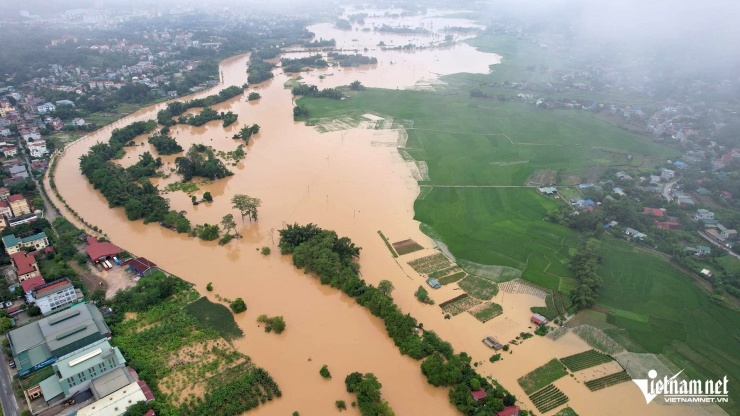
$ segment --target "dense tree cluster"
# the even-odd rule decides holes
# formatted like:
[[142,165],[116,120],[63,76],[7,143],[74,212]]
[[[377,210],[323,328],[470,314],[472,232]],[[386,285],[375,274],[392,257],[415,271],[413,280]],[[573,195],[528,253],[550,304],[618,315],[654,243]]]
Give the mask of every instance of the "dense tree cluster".
[[333,88],[325,88],[320,91],[316,85],[299,84],[291,89],[292,94],[295,96],[301,95],[302,96],[309,96],[321,98],[326,98],[339,99],[343,98],[343,94],[339,89]]
[[[255,52],[250,57],[247,70],[248,76],[247,80],[249,84],[258,84],[272,78],[273,77],[272,70],[275,65],[264,60]],[[267,60],[272,58],[263,58]]]
[[180,116],[186,111],[192,108],[203,107],[209,107],[220,103],[237,96],[243,93],[244,88],[235,86],[231,86],[220,91],[216,94],[211,95],[204,98],[183,102],[175,101],[168,103],[165,109],[159,111],[157,115],[157,122],[164,126],[172,126],[177,123],[172,118]]
[[161,158],[154,159],[150,152],[148,151],[139,156],[139,160],[133,165],[127,168],[126,170],[130,175],[132,180],[137,181],[142,178],[155,176],[158,168],[162,166]]
[[328,39],[318,38],[320,39],[315,40],[311,42],[307,42],[303,43],[303,46],[308,48],[327,47],[335,47],[336,45],[336,41],[334,38]]
[[179,145],[175,139],[165,134],[156,134],[150,137],[148,141],[157,151],[161,155],[169,155],[178,153],[183,152],[184,149]]
[[599,292],[603,285],[603,280],[597,275],[597,270],[602,260],[600,249],[600,242],[595,239],[589,239],[583,244],[579,248],[577,252],[572,258],[570,262],[570,267],[574,271],[578,286],[569,294],[574,305],[578,309],[588,308],[593,305],[598,297]]
[[371,373],[363,374],[357,372],[349,374],[345,379],[345,385],[348,393],[356,393],[357,397],[357,404],[361,414],[364,416],[393,416],[394,414],[387,401],[383,400],[381,392],[382,386],[375,375]]
[[349,86],[350,90],[354,91],[358,91],[365,90],[365,88],[359,80],[358,80],[351,82]]
[[184,181],[188,181],[195,177],[202,177],[215,180],[234,174],[226,168],[222,161],[217,158],[212,150],[205,146],[194,144],[184,156],[178,157],[175,161],[177,174],[182,175]]
[[156,123],[152,121],[147,122],[136,122],[124,128],[113,130],[109,144],[99,143],[93,145],[88,153],[80,157],[80,167],[82,172],[93,186],[101,192],[108,202],[110,207],[124,207],[128,218],[132,221],[143,217],[145,222],[161,221],[169,210],[169,203],[159,195],[158,189],[147,180],[138,180],[146,176],[151,176],[156,168],[157,161],[152,158],[151,154],[145,153],[137,164],[126,169],[109,161],[124,153],[123,146],[133,140],[136,136],[151,131],[156,127]]
[[248,101],[252,101],[257,100],[261,98],[261,95],[257,92],[250,92],[247,99]]
[[461,411],[469,415],[476,415],[481,404],[474,402],[470,393],[476,385],[480,388],[484,388],[492,397],[489,404],[484,402],[486,409],[502,409],[501,400],[507,393],[501,388],[493,387],[470,367],[470,359],[464,352],[456,356],[451,345],[441,339],[432,331],[425,331],[417,321],[408,314],[404,314],[387,294],[387,288],[381,290],[365,283],[358,275],[359,267],[355,260],[359,256],[360,248],[355,246],[347,237],[339,238],[334,231],[324,230],[312,223],[304,226],[293,224],[280,231],[280,241],[279,246],[283,254],[292,254],[294,264],[308,273],[315,273],[322,283],[340,289],[370,311],[374,315],[384,320],[387,332],[402,354],[407,355],[417,360],[427,358],[423,371],[431,384],[452,386],[450,401]]
[[261,204],[261,199],[252,197],[242,194],[235,194],[232,198],[232,207],[240,212],[240,213],[244,222],[244,217],[248,216],[250,219],[250,223],[252,220],[256,221],[258,217],[258,209]]
[[230,111],[229,111],[225,113],[221,111],[221,118],[223,121],[223,127],[227,127],[237,121],[238,117],[238,115]]
[[286,325],[283,316],[269,317],[265,314],[261,314],[257,319],[257,321],[265,325],[265,332],[269,332],[273,331],[278,334],[281,334],[285,329]]
[[254,124],[250,126],[244,125],[237,134],[234,135],[234,139],[242,139],[248,144],[250,140],[253,135],[259,133],[260,129],[260,125]]
[[309,114],[309,113],[308,109],[304,106],[303,105],[293,106],[293,119],[296,120],[307,119]]
[[328,57],[337,62],[338,62],[341,67],[356,67],[362,65],[378,64],[377,58],[364,56],[365,55],[356,54],[352,55],[336,53],[337,52],[329,52]]
[[189,220],[183,216],[177,211],[171,210],[164,217],[164,219],[159,223],[166,228],[172,229],[179,233],[188,233],[191,229],[191,225]]
[[304,67],[319,68],[324,68],[328,66],[328,62],[325,60],[321,54],[317,54],[308,57],[291,59],[292,58],[281,58],[281,64],[284,72],[289,73],[294,73],[302,71]]

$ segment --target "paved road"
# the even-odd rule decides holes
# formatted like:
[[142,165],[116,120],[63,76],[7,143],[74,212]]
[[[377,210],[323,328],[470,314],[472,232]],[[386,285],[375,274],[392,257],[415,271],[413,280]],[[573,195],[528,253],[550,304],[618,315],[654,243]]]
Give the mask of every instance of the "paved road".
[[677,183],[678,179],[669,182],[664,186],[663,191],[663,196],[668,202],[672,201],[672,197],[671,197],[670,193],[674,185]]
[[[44,202],[45,206],[44,213],[44,217],[51,223],[56,218],[60,216],[60,215],[47,198],[43,193],[39,192]],[[21,151],[21,154],[25,163],[30,167],[30,161],[27,157],[24,151]],[[31,177],[39,189],[43,188],[43,184],[39,182],[32,176]],[[37,209],[39,207],[33,207]]]
[[0,348],[0,400],[5,416],[19,416],[20,412],[18,406],[11,384],[11,378],[9,372],[8,361]]
[[740,255],[734,252],[723,245],[717,242],[703,231],[704,230],[700,230],[699,233],[702,237],[714,245],[727,251],[730,255],[740,259]]

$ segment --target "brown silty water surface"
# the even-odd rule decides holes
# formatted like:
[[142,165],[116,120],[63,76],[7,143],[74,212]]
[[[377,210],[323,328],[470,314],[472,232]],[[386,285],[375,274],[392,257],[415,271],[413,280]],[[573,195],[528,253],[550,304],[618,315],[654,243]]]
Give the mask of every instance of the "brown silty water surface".
[[[402,132],[395,130],[351,129],[320,134],[314,129],[292,120],[292,95],[282,84],[289,78],[278,69],[274,79],[254,87],[263,97],[256,102],[246,102],[245,95],[213,107],[219,111],[233,111],[239,115],[238,122],[225,130],[218,120],[198,128],[177,125],[171,133],[185,150],[193,143],[202,143],[224,151],[234,150],[240,142],[230,138],[242,125],[256,123],[263,127],[248,145],[246,158],[230,168],[236,175],[202,186],[197,195],[210,190],[214,203],[192,206],[188,195],[180,191],[165,195],[174,210],[185,210],[192,224],[217,223],[227,213],[235,214],[242,238],[222,247],[178,234],[159,226],[127,221],[122,209],[109,209],[105,200],[79,172],[79,158],[96,142],[109,140],[111,130],[138,120],[154,119],[163,105],[151,106],[73,143],[59,158],[54,179],[62,197],[88,222],[102,228],[112,241],[135,254],[147,257],[167,271],[195,284],[199,291],[212,281],[215,291],[208,297],[244,298],[250,309],[235,318],[246,335],[234,345],[273,375],[283,393],[283,397],[249,412],[257,415],[289,415],[296,409],[303,415],[324,415],[336,412],[334,400],[355,401],[355,397],[345,392],[343,378],[352,371],[373,372],[383,385],[382,391],[397,415],[449,415],[460,414],[448,403],[447,390],[429,386],[421,373],[418,362],[401,355],[386,334],[383,323],[346,296],[295,269],[289,257],[277,254],[278,230],[288,223],[314,223],[349,237],[363,248],[360,261],[363,278],[373,285],[386,278],[394,283],[393,297],[401,308],[452,343],[457,351],[465,351],[482,364],[477,370],[498,379],[529,409],[535,409],[515,380],[554,357],[562,357],[591,348],[572,333],[556,341],[535,337],[518,346],[499,363],[487,362],[492,352],[479,341],[496,331],[507,337],[528,329],[529,307],[545,305],[543,300],[526,294],[507,294],[505,299],[494,299],[504,306],[504,314],[483,325],[466,312],[446,321],[438,307],[421,305],[412,294],[425,280],[406,264],[408,255],[394,260],[376,231],[381,230],[392,242],[411,238],[430,249],[435,243],[419,231],[418,222],[413,220],[413,203],[420,190],[410,168],[395,149]],[[465,44],[413,53],[374,50],[379,65],[352,70],[329,68],[304,75],[304,81],[324,87],[346,85],[357,79],[367,86],[387,88],[412,87],[421,79],[454,72],[486,72],[500,57],[479,52]],[[593,393],[567,376],[556,383],[570,398],[570,404],[581,414],[698,414],[699,407],[647,405],[634,383],[626,383]],[[262,199],[258,222],[242,222],[229,201],[237,192]],[[366,45],[408,36],[336,31],[325,24],[309,28],[322,37],[365,39]],[[246,55],[222,61],[222,87],[246,83]],[[283,315],[288,327],[282,335],[266,334],[256,323],[257,315]],[[144,150],[156,155],[142,136],[136,141],[145,145],[129,149],[121,164],[130,166]],[[460,294],[449,285],[429,294],[439,303]],[[324,381],[317,372],[326,363],[334,378]],[[274,253],[264,257],[258,250],[267,245]],[[178,177],[155,180],[162,187]],[[175,155],[162,158],[172,167]],[[493,325],[509,318],[509,326]],[[350,408],[347,414],[359,414],[358,410]]]

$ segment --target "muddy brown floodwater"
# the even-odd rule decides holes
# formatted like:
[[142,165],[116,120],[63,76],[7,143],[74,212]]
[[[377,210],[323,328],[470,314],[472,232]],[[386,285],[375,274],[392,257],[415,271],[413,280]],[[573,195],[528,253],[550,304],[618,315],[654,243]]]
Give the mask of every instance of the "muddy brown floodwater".
[[[236,175],[201,186],[198,195],[210,190],[214,203],[192,206],[188,195],[180,191],[165,195],[174,210],[185,210],[192,223],[218,223],[226,213],[235,214],[243,238],[223,247],[180,235],[156,225],[128,221],[122,209],[109,209],[106,201],[79,172],[78,160],[95,142],[108,140],[112,130],[138,120],[154,119],[162,104],[148,107],[71,144],[59,157],[54,180],[61,195],[82,218],[104,230],[112,241],[131,252],[149,258],[164,269],[192,283],[209,297],[244,298],[250,309],[235,318],[246,335],[234,345],[273,375],[283,392],[282,398],[249,412],[256,415],[288,415],[297,410],[303,415],[324,415],[336,412],[335,400],[355,401],[344,389],[343,377],[354,371],[375,373],[383,385],[383,395],[398,415],[454,415],[459,413],[448,403],[447,390],[427,385],[417,361],[400,355],[380,321],[348,297],[295,269],[290,258],[277,253],[278,230],[288,223],[314,223],[348,237],[363,248],[360,261],[363,278],[373,285],[386,278],[395,284],[394,298],[401,308],[452,343],[457,351],[467,351],[475,360],[484,362],[478,370],[501,381],[529,409],[534,409],[515,379],[550,360],[591,348],[571,333],[557,341],[536,337],[519,346],[500,363],[487,362],[492,352],[479,341],[490,333],[497,318],[484,325],[465,313],[446,321],[437,306],[425,306],[414,300],[413,293],[424,280],[400,259],[393,259],[376,231],[381,230],[392,242],[410,238],[431,249],[435,243],[419,231],[419,224],[413,220],[413,203],[420,190],[407,163],[400,156],[396,147],[404,135],[402,131],[357,128],[320,134],[313,128],[292,121],[292,96],[282,85],[289,79],[278,68],[274,79],[254,87],[263,97],[255,102],[246,102],[245,94],[214,107],[217,111],[230,110],[240,115],[237,123],[225,130],[217,120],[199,128],[177,125],[172,134],[186,150],[192,143],[202,143],[223,151],[235,150],[239,142],[229,138],[244,124],[259,123],[261,131],[249,144],[246,158],[236,166],[228,166]],[[500,57],[479,52],[464,44],[412,53],[376,50],[369,53],[379,58],[379,65],[351,70],[331,68],[304,74],[304,81],[324,87],[346,85],[358,78],[366,86],[389,88],[413,88],[421,80],[452,72],[486,72]],[[592,393],[568,377],[558,382],[579,414],[658,414],[695,413],[683,407],[652,405],[648,408],[633,382]],[[510,294],[502,301],[513,332],[528,325],[529,306],[545,303],[527,294]],[[241,222],[229,201],[238,192],[262,199],[258,222]],[[222,61],[222,87],[246,83],[246,54]],[[259,314],[282,315],[288,325],[282,335],[264,333],[255,321]],[[349,41],[369,48],[383,38],[396,44],[409,36],[354,32]],[[322,37],[342,39],[351,36],[323,24],[309,28]],[[136,140],[144,145],[130,150],[121,163],[128,166],[149,148],[144,136]],[[460,293],[446,287],[430,294],[438,303]],[[334,378],[326,381],[317,373],[326,363]],[[272,255],[262,256],[258,250],[265,245],[273,248]],[[209,294],[202,289],[211,281],[215,291]],[[157,181],[160,185],[174,181],[175,177]],[[173,165],[174,155],[162,159]],[[358,410],[350,408],[348,414],[359,414]]]

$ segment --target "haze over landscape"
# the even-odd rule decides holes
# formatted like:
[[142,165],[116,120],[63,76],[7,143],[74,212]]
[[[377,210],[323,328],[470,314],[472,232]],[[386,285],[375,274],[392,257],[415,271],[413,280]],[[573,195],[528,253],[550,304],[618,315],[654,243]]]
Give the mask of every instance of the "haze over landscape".
[[[340,412],[357,415],[736,415],[740,374],[740,243],[740,96],[739,5],[729,1],[592,2],[576,0],[378,2],[188,1],[31,0],[0,5],[5,47],[0,48],[1,228],[3,237],[0,327],[5,335],[0,366],[0,404],[7,415],[325,415]],[[673,391],[652,383],[673,378]]]

